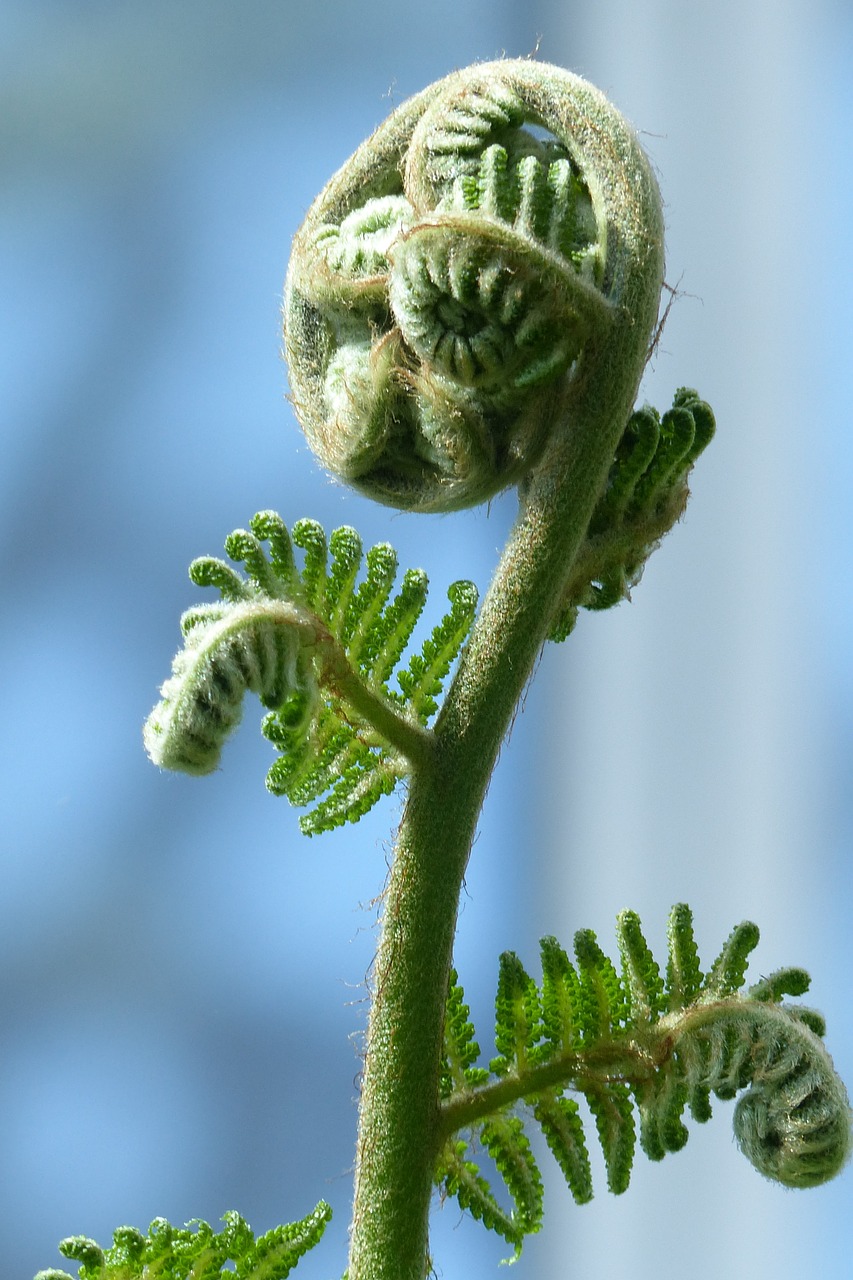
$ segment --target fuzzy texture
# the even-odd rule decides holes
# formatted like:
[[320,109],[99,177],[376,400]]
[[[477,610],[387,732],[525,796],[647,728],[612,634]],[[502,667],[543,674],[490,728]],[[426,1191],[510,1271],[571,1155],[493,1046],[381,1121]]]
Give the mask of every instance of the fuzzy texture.
[[[340,221],[357,201],[393,193],[383,188],[388,163],[410,183],[413,208],[435,209],[437,191],[458,168],[462,190],[490,145],[518,153],[490,129],[504,111],[510,133],[518,127],[516,101],[565,148],[589,198],[596,222],[595,282],[591,285],[573,262],[561,277],[561,288],[573,291],[586,337],[572,367],[528,395],[532,415],[513,420],[522,477],[519,514],[433,728],[435,751],[430,767],[413,770],[383,903],[382,935],[378,946],[361,1102],[349,1280],[424,1280],[428,1253],[428,1219],[436,1138],[436,1109],[446,994],[459,894],[480,811],[498,752],[558,609],[634,403],[656,324],[663,276],[663,219],[655,177],[632,131],[599,91],[559,68],[523,60],[481,65],[456,74],[403,105],[331,182],[319,200],[323,221]],[[322,383],[323,331],[317,323],[294,348],[291,384],[301,413]],[[413,479],[408,505],[444,503],[455,477],[424,476],[416,447],[407,458]],[[313,311],[300,295],[302,251],[308,224],[297,238],[285,309],[293,338]],[[493,218],[488,226],[500,244],[509,246],[515,225]],[[472,474],[492,491],[504,481],[486,469]],[[458,441],[460,418],[448,406],[448,433]],[[437,142],[426,150],[413,146],[433,129]],[[528,427],[536,438],[530,453],[521,442]],[[428,164],[414,163],[412,152],[427,156]],[[460,438],[480,442],[476,430]],[[465,211],[444,215],[465,220]]]
[[[112,1245],[102,1249],[94,1240],[82,1236],[68,1237],[58,1247],[65,1258],[80,1263],[77,1280],[219,1280],[220,1276],[236,1280],[286,1280],[302,1256],[318,1243],[331,1217],[331,1208],[322,1200],[304,1219],[274,1228],[257,1239],[246,1222],[238,1213],[231,1211],[223,1216],[224,1228],[217,1233],[206,1221],[195,1220],[184,1227],[175,1227],[163,1218],[154,1219],[146,1234],[133,1227],[120,1227],[114,1233]],[[39,1272],[34,1280],[74,1280],[67,1272],[53,1269]]]
[[[356,587],[362,549],[352,529],[333,534],[331,567],[322,530],[310,521],[298,526],[305,567],[295,572],[292,546],[280,520],[236,537],[228,552],[246,565],[250,583],[221,561],[204,561],[208,581],[238,610],[250,598],[301,608],[310,627],[275,672],[264,664],[261,632],[216,646],[191,712],[200,715],[212,689],[227,703],[211,747],[233,720],[236,676],[270,700],[289,690],[267,722],[282,755],[276,777],[291,798],[305,797],[318,782],[333,788],[326,816],[359,815],[366,792],[396,758],[409,776],[409,790],[384,893],[361,1095],[349,1280],[421,1280],[429,1272],[428,1217],[433,1178],[516,1247],[541,1218],[542,1184],[516,1103],[526,1099],[577,1200],[592,1194],[581,1119],[567,1087],[581,1088],[592,1112],[613,1192],[628,1185],[636,1138],[653,1159],[684,1143],[683,1110],[707,1120],[711,1099],[749,1087],[734,1116],[739,1141],[759,1169],[789,1185],[813,1185],[835,1170],[849,1147],[849,1108],[822,1048],[818,1015],[779,1006],[780,997],[806,989],[802,971],[784,971],[739,994],[755,928],[739,926],[706,976],[701,973],[686,909],[674,912],[666,977],[659,973],[634,916],[620,918],[621,974],[586,930],[576,936],[574,964],[553,940],[544,946],[541,992],[513,955],[501,961],[495,1062],[480,1068],[461,991],[448,985],[460,888],[497,754],[546,639],[568,634],[579,608],[605,608],[628,593],[648,555],[684,508],[688,469],[713,429],[713,415],[694,392],[680,391],[669,413],[632,409],[655,335],[663,272],[663,220],[655,177],[630,128],[600,93],[559,68],[515,60],[459,71],[400,107],[327,185],[297,237],[286,290],[285,331],[295,406],[314,449],[341,478],[384,502],[416,510],[452,510],[519,481],[519,515],[469,638],[459,650],[473,614],[473,589],[456,583],[449,613],[391,690],[387,683],[403,650],[424,584],[411,573],[389,603],[396,562],[388,547],[368,552],[366,578]],[[462,1131],[473,1128],[500,1171],[514,1208],[502,1208],[468,1154]],[[370,755],[373,777],[350,770],[352,738]],[[459,661],[440,711],[436,696],[457,650]],[[214,624],[226,609],[198,612],[197,625]]]
[[[552,426],[555,395],[573,373],[588,336],[607,311],[607,224],[566,120],[559,111],[544,111],[520,65],[508,62],[458,73],[397,111],[339,173],[315,202],[294,244],[285,297],[285,338],[295,411],[318,458],[338,477],[383,503],[421,511],[445,511],[480,503],[522,478],[540,457]],[[530,130],[532,124],[546,127],[545,138]]]

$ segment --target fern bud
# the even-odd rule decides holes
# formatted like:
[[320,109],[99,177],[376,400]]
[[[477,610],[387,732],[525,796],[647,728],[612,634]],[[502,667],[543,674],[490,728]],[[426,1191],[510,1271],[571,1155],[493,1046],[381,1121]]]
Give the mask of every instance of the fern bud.
[[[559,68],[522,60],[476,66],[449,76],[398,108],[332,179],[314,203],[295,241],[285,290],[284,333],[294,407],[312,448],[329,471],[369,496],[400,509],[444,512],[480,503],[526,476],[537,463],[552,432],[570,430],[571,387],[582,379],[585,349],[603,347],[617,311],[647,327],[656,307],[662,274],[659,197],[648,163],[625,122],[595,89]],[[651,211],[642,233],[625,209],[639,200]],[[654,277],[654,299],[633,281],[639,260],[645,278]]]

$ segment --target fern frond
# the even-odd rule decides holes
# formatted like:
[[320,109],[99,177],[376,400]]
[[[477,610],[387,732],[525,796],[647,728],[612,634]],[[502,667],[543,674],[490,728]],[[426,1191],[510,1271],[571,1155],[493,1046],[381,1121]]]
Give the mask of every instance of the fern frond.
[[[585,1097],[605,1159],[608,1188],[617,1195],[628,1187],[637,1142],[652,1161],[682,1148],[689,1136],[684,1113],[701,1123],[711,1118],[711,1095],[723,1100],[741,1095],[734,1113],[734,1131],[743,1152],[762,1174],[789,1187],[817,1185],[838,1173],[851,1151],[851,1112],[846,1092],[822,1043],[823,1019],[812,1010],[782,1003],[783,996],[805,994],[809,978],[802,969],[782,969],[744,990],[747,959],[759,940],[757,927],[747,921],[734,929],[705,977],[700,969],[690,910],[680,903],[670,913],[665,981],[634,913],[626,910],[616,919],[622,974],[601,950],[591,930],[576,933],[574,965],[554,938],[543,939],[541,989],[511,952],[501,957],[496,1004],[495,1057],[487,1074],[474,1065],[477,1047],[467,1005],[455,974],[447,1007],[441,1122],[448,1152],[460,1151],[458,1133],[465,1130],[491,1154],[515,1208],[499,1232],[519,1249],[511,1231],[536,1231],[541,1217],[541,1183],[518,1106],[524,1103],[541,1130],[578,1204],[591,1199],[592,1187],[581,1116],[572,1093]],[[444,1171],[452,1166],[442,1153],[435,1176],[447,1194],[456,1194]],[[498,1203],[482,1184],[483,1173],[468,1159],[482,1202]]]
[[478,600],[476,590],[471,582],[457,581],[449,587],[448,592],[451,608],[425,642],[420,653],[413,655],[406,669],[399,673],[398,681],[404,697],[425,724],[437,709],[436,697],[441,692],[444,680],[471,628],[476,611]]
[[[537,1232],[541,1226],[543,1192],[542,1179],[520,1117],[502,1112],[487,1119],[482,1125],[480,1137],[510,1193],[514,1205],[513,1220],[520,1237]],[[520,1243],[516,1249],[520,1253]]]
[[[174,1227],[163,1218],[154,1219],[146,1235],[132,1227],[119,1227],[114,1233],[112,1246],[103,1249],[93,1240],[78,1235],[60,1242],[59,1250],[67,1260],[80,1263],[77,1280],[213,1280],[222,1276],[245,1280],[285,1280],[303,1255],[319,1241],[331,1216],[331,1208],[322,1200],[313,1212],[297,1222],[274,1228],[257,1239],[243,1218],[232,1210],[223,1216],[224,1228],[218,1233],[206,1222],[197,1219],[181,1229]],[[39,1272],[34,1280],[74,1280],[67,1272],[53,1269]]]
[[574,942],[579,974],[581,998],[580,1007],[581,1016],[579,1031],[585,1045],[590,1044],[618,1030],[625,1022],[628,996],[621,979],[614,966],[601,949],[592,930],[581,930],[576,933]]
[[618,1081],[600,1082],[596,1081],[587,1085],[583,1091],[594,1119],[605,1162],[608,1189],[614,1194],[622,1194],[629,1184],[635,1148],[635,1127],[629,1090],[626,1085]]
[[671,911],[668,924],[668,955],[666,985],[670,1009],[677,1009],[692,1003],[703,984],[703,975],[699,966],[698,953],[693,930],[692,914],[687,904],[677,904]]
[[324,608],[326,601],[326,583],[328,552],[328,545],[324,529],[318,522],[311,519],[300,519],[292,526],[291,535],[293,543],[305,553],[303,566],[300,576],[300,587],[306,606],[322,616],[328,611]]
[[[201,775],[217,768],[224,743],[239,721],[246,691],[255,693],[270,713],[263,722],[264,733],[280,753],[268,773],[268,788],[299,806],[315,806],[300,822],[308,835],[359,819],[432,748],[427,726],[446,677],[471,629],[478,598],[472,583],[456,582],[449,589],[450,609],[405,668],[399,666],[427,600],[427,577],[421,570],[408,570],[392,599],[398,559],[392,548],[382,543],[367,551],[363,581],[357,582],[364,558],[361,539],[351,527],[338,528],[328,539],[317,521],[298,520],[290,532],[273,511],[256,514],[248,530],[236,530],[226,541],[227,555],[244,566],[245,576],[224,561],[209,556],[192,562],[189,576],[198,585],[217,588],[221,602],[192,608],[181,619],[185,643],[143,732],[150,757],[162,767]],[[298,568],[294,548],[303,554]]]
[[626,911],[620,915],[619,944],[622,961],[623,979],[633,1016],[648,1018],[659,1016],[665,1011],[663,983],[658,967],[642,933],[638,916],[634,912]]
[[579,1047],[584,1023],[584,1001],[581,981],[566,953],[554,937],[546,937],[541,940],[540,945],[543,980],[541,997],[543,1040],[543,1056],[551,1057],[565,1050],[574,1050]]
[[716,424],[710,407],[692,390],[683,387],[676,392],[672,407],[662,415],[649,405],[635,411],[628,421],[613,462],[604,491],[595,508],[584,543],[578,555],[549,636],[554,642],[564,640],[574,628],[579,608],[602,611],[630,598],[631,589],[640,582],[646,561],[683,512],[689,496],[688,477],[695,462],[713,436]]
[[715,961],[702,986],[703,997],[708,1000],[720,999],[739,990],[743,984],[750,954],[758,945],[760,934],[757,926],[751,922],[743,922],[734,928],[726,941],[720,954]]

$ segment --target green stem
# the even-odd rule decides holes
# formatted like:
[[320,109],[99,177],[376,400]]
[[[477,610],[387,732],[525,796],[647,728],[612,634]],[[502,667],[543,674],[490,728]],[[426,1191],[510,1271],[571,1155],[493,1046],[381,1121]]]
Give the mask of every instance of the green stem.
[[[596,408],[574,418],[571,432],[560,433],[533,479],[435,729],[436,752],[430,767],[415,769],[386,891],[382,932],[376,964],[360,1120],[355,1201],[349,1280],[423,1280],[427,1263],[427,1223],[434,1162],[441,1132],[438,1091],[444,1012],[459,894],[483,799],[503,739],[548,631],[550,620],[578,552],[636,392],[637,360],[629,380],[608,367],[607,376],[591,379],[583,400]],[[632,335],[622,330],[625,346]]]
[[405,757],[413,768],[427,768],[433,756],[435,745],[432,731],[403,716],[384,698],[371,689],[349,663],[343,647],[329,635],[324,648],[324,683],[330,686],[389,743]]
[[441,1105],[440,1135],[444,1139],[503,1108],[552,1088],[564,1088],[571,1084],[581,1091],[590,1084],[623,1080],[633,1083],[649,1079],[659,1065],[648,1049],[633,1039],[604,1041],[589,1052],[565,1053],[547,1062],[525,1070],[524,1075],[512,1074],[467,1092],[453,1095]]
[[573,141],[605,234],[606,254],[602,291],[611,305],[587,339],[576,370],[553,395],[546,452],[525,485],[519,515],[436,724],[433,758],[415,767],[386,890],[374,985],[360,1114],[349,1280],[423,1280],[428,1264],[428,1216],[435,1159],[442,1132],[438,1090],[447,988],[460,890],[486,789],[501,745],[550,628],[635,399],[657,313],[662,277],[662,221],[656,183],[630,129],[601,95],[561,73],[512,62],[500,68],[510,82],[516,75],[535,118],[552,119],[555,101],[566,115],[559,128]]

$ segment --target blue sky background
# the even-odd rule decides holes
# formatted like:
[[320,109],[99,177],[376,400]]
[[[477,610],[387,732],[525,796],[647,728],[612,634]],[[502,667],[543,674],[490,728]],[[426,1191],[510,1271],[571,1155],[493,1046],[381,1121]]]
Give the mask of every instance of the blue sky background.
[[[254,707],[213,779],[162,776],[145,759],[139,731],[178,642],[177,617],[196,597],[185,566],[262,508],[358,527],[366,542],[392,539],[404,564],[423,564],[433,583],[433,617],[454,577],[473,577],[484,590],[514,510],[511,498],[456,517],[402,517],[346,493],[319,474],[286,406],[277,312],[291,238],[317,189],[394,104],[460,64],[533,50],[596,81],[639,128],[659,170],[667,206],[670,281],[682,290],[644,392],[663,407],[681,384],[696,385],[718,411],[719,437],[697,470],[688,518],[653,561],[630,607],[585,619],[568,646],[547,650],[490,791],[464,895],[456,959],[481,1026],[488,1027],[498,952],[513,947],[533,968],[538,936],[595,926],[606,946],[619,908],[638,908],[659,951],[669,904],[688,899],[709,961],[734,921],[755,917],[764,934],[755,972],[805,963],[842,1073],[853,1083],[853,1010],[843,975],[851,970],[851,463],[851,163],[853,20],[842,0],[720,0],[711,7],[650,0],[565,4],[449,0],[299,5],[288,0],[6,1],[0,10],[0,517],[4,609],[0,753],[0,1273],[21,1280],[56,1262],[55,1241],[75,1231],[107,1241],[116,1224],[217,1217],[234,1206],[260,1231],[329,1198],[336,1214],[324,1244],[299,1267],[303,1280],[340,1275],[344,1262],[366,976],[398,797],[356,828],[305,842],[293,810],[262,787],[269,756]],[[567,1275],[644,1280],[682,1262],[693,1277],[848,1276],[851,1175],[818,1192],[790,1194],[763,1183],[734,1150],[726,1106],[714,1121],[659,1167],[638,1163],[630,1193],[578,1210],[549,1175],[546,1226],[516,1268],[520,1280]],[[448,1205],[435,1216],[436,1271],[448,1280],[493,1274],[502,1246]]]

